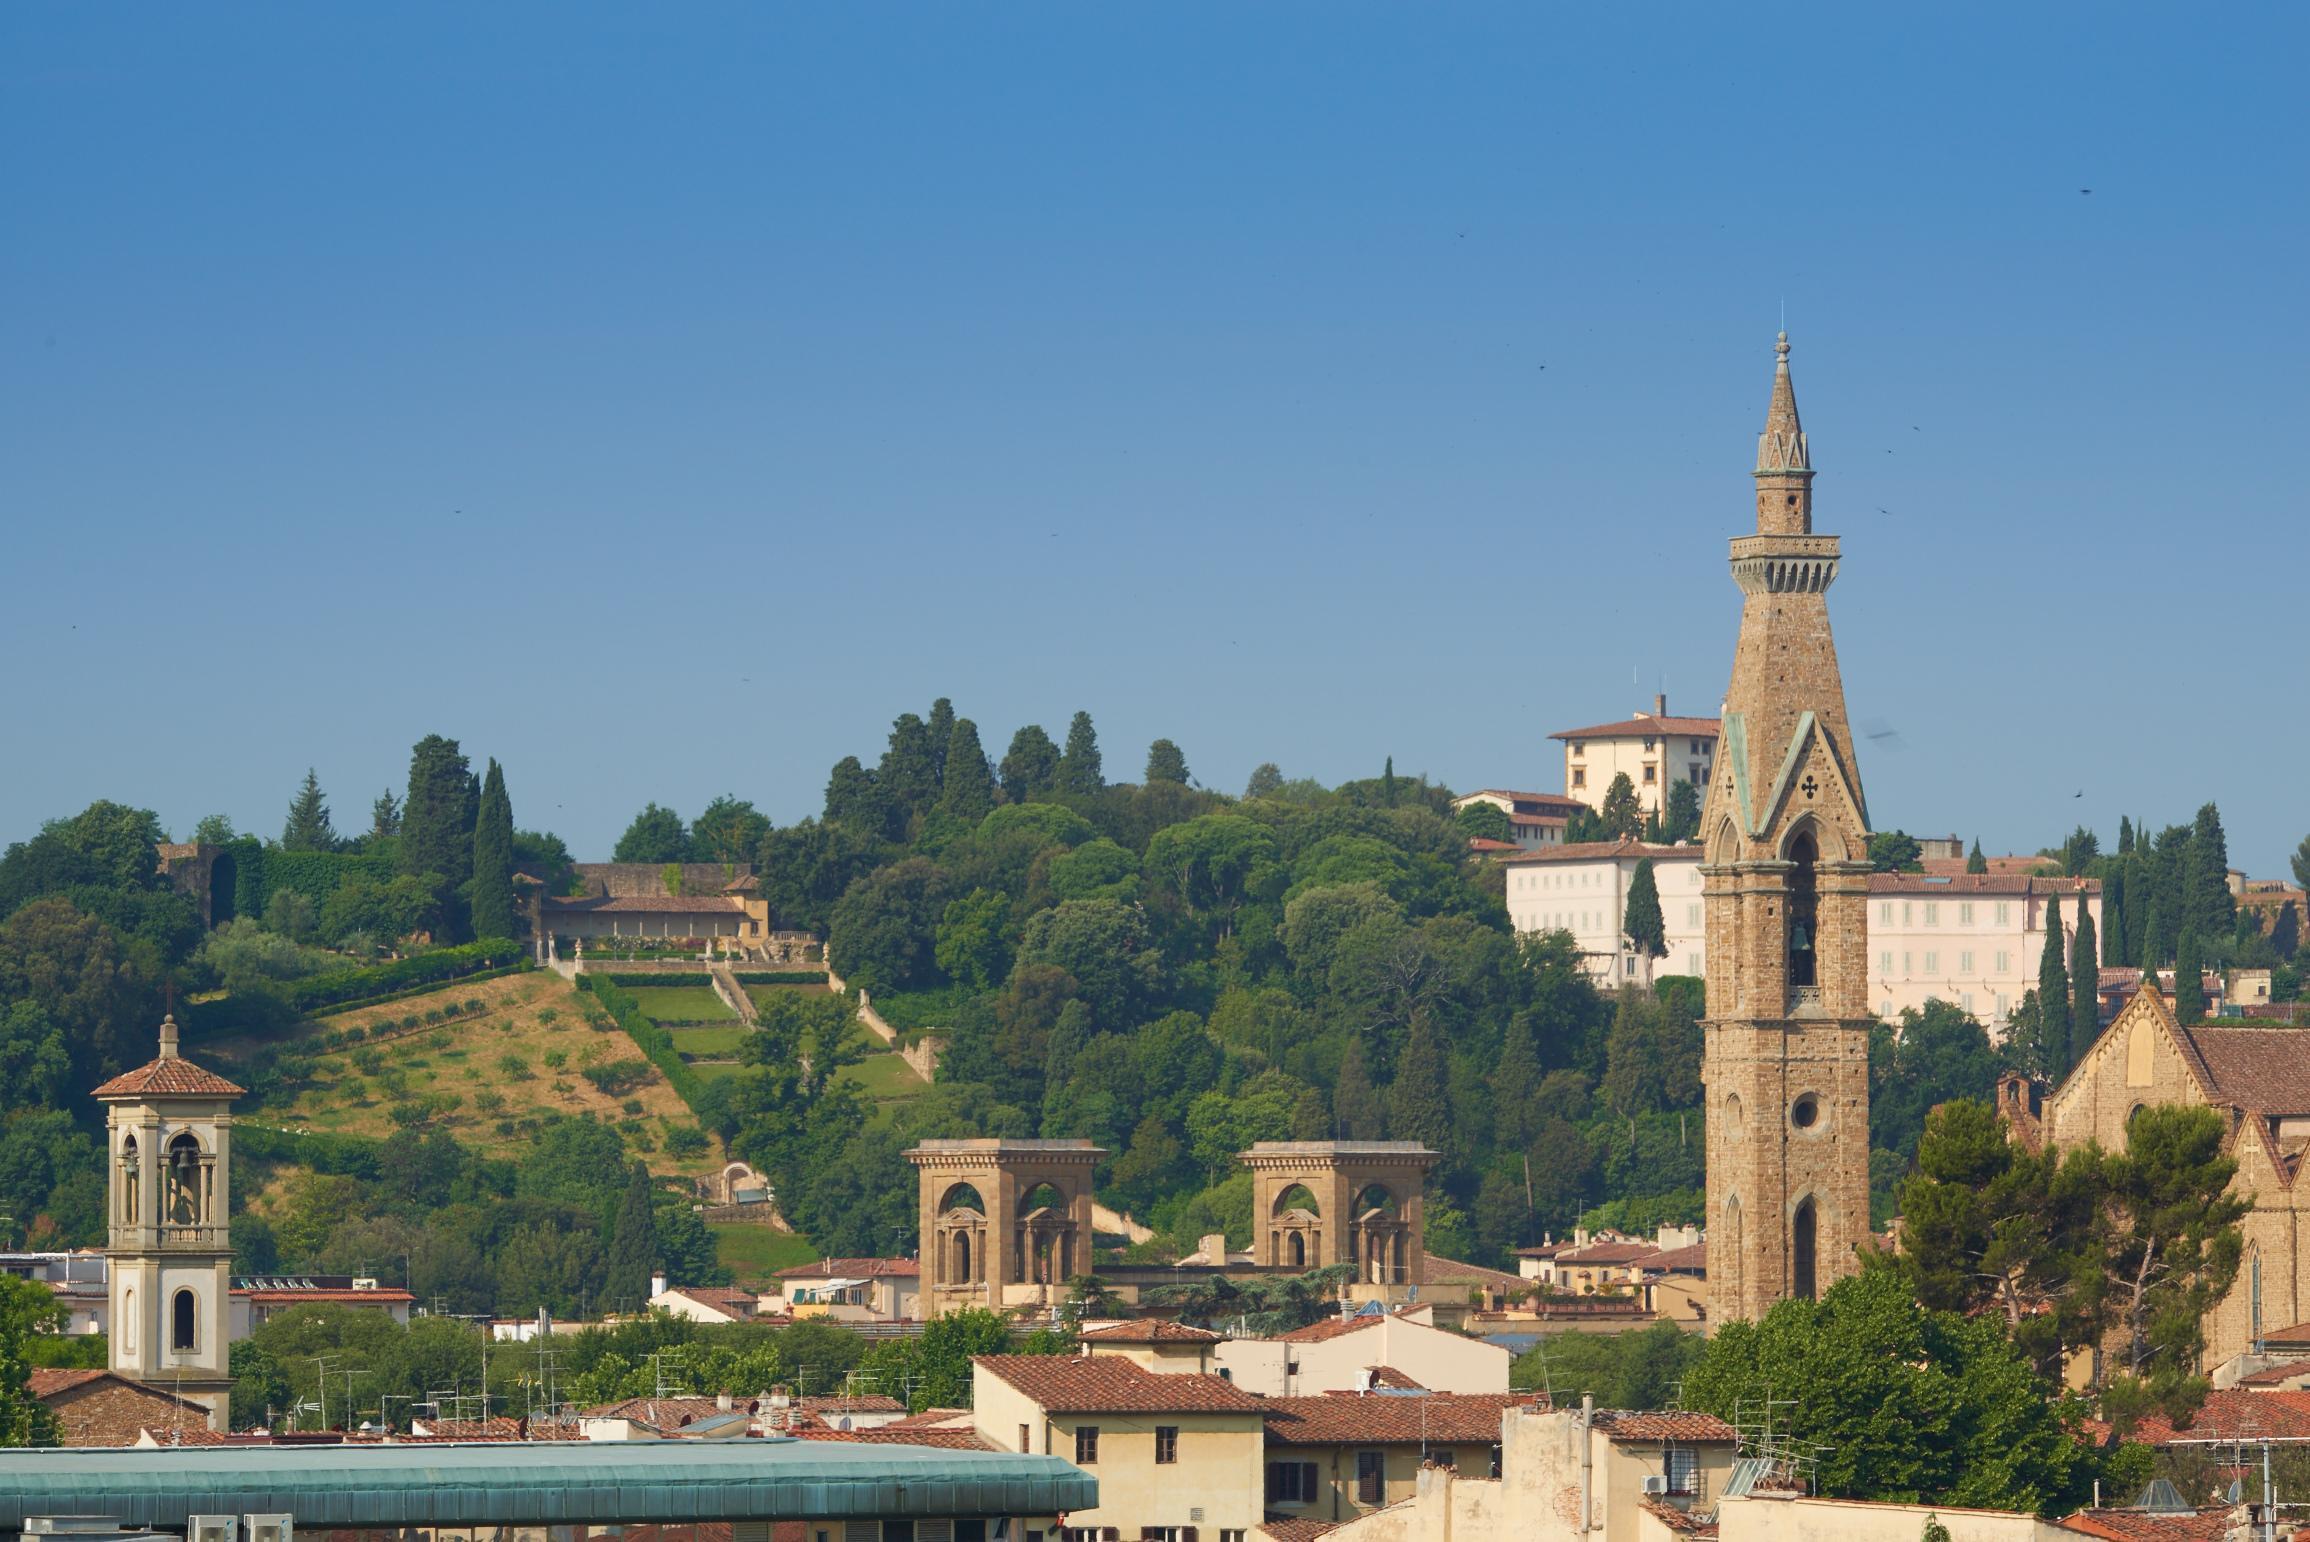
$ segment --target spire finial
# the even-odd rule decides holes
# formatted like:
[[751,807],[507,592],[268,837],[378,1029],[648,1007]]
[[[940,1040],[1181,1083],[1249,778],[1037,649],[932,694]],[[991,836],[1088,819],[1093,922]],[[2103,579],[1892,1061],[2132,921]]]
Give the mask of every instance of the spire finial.
[[1779,332],[1775,348],[1779,368],[1786,369],[1790,346],[1785,329]]
[[178,1041],[179,1031],[171,1012],[165,1016],[159,1032],[159,1056],[163,1059],[178,1058]]

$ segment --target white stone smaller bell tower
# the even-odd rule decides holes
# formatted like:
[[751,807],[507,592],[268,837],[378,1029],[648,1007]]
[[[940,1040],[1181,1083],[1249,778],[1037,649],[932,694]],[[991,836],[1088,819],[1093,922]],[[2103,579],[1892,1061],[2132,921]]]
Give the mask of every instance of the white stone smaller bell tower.
[[161,1024],[158,1058],[95,1089],[94,1096],[108,1107],[110,1369],[208,1407],[213,1429],[226,1431],[231,1383],[228,1336],[230,1302],[229,1177],[231,1104],[245,1089],[180,1057],[173,1014]]

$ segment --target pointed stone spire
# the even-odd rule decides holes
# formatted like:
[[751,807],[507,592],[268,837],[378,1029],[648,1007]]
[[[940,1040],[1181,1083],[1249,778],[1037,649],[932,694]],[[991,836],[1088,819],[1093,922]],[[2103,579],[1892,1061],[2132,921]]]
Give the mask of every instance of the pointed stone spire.
[[1776,365],[1765,431],[1760,435],[1756,471],[1761,474],[1771,472],[1810,471],[1809,450],[1796,405],[1789,366],[1790,345],[1784,331],[1776,341]]
[[1798,414],[1788,362],[1790,347],[1784,331],[1776,340],[1776,367],[1765,429],[1759,437],[1755,477],[1756,482],[1758,533],[1770,535],[1805,535],[1811,533],[1811,469],[1807,439]]

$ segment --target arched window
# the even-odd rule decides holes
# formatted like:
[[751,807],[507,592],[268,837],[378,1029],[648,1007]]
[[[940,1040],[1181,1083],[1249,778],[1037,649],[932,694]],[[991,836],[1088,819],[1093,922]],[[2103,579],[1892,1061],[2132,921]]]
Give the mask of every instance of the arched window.
[[1792,1277],[1792,1294],[1800,1299],[1815,1299],[1817,1294],[1817,1208],[1814,1200],[1809,1196],[1799,1202],[1793,1216],[1791,1238]]
[[957,1231],[954,1235],[954,1254],[952,1271],[949,1276],[949,1283],[969,1283],[973,1281],[971,1240],[968,1231]]
[[192,1352],[197,1350],[197,1299],[191,1289],[179,1289],[173,1296],[171,1304],[171,1349],[177,1352]]
[[141,1163],[139,1146],[134,1134],[129,1134],[123,1138],[120,1156],[120,1220],[127,1225],[139,1224],[140,1216],[141,1182]]
[[137,1304],[133,1287],[123,1289],[120,1318],[118,1326],[120,1348],[124,1356],[133,1356],[137,1348]]
[[164,1193],[164,1223],[176,1225],[197,1225],[202,1223],[206,1209],[204,1159],[199,1143],[190,1133],[182,1133],[168,1143]]
[[1800,832],[1789,846],[1789,859],[1792,865],[1788,878],[1788,977],[1791,987],[1806,988],[1817,984],[1816,952],[1818,936],[1816,867],[1819,852],[1810,829]]
[[1304,1268],[1306,1264],[1305,1235],[1303,1231],[1295,1230],[1288,1234],[1286,1251],[1288,1264],[1295,1268]]

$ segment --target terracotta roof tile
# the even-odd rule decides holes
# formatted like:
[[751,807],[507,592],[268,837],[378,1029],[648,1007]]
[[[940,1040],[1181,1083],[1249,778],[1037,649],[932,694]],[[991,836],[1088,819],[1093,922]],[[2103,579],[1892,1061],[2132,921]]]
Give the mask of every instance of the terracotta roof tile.
[[1698,844],[1673,846],[1647,843],[1633,839],[1620,840],[1568,843],[1527,851],[1518,857],[1502,859],[1503,865],[1602,860],[1612,858],[1700,861],[1704,850]]
[[1428,1390],[1423,1383],[1395,1367],[1385,1365],[1370,1368],[1374,1386],[1400,1390]]
[[1266,1440],[1272,1446],[1440,1442],[1493,1443],[1500,1439],[1502,1413],[1512,1407],[1534,1406],[1534,1394],[1462,1394],[1423,1392],[1406,1395],[1336,1393],[1313,1396],[1267,1398],[1265,1402]]
[[2162,1416],[2147,1417],[2126,1438],[2159,1448],[2184,1441],[2273,1438],[2310,1438],[2310,1392],[2262,1391],[2233,1388],[2211,1393],[2191,1424],[2178,1428]]
[[696,1420],[724,1412],[714,1397],[634,1397],[582,1410],[583,1417],[589,1419],[623,1419],[655,1429],[673,1429]]
[[803,1427],[791,1432],[806,1440],[891,1445],[902,1445],[965,1450],[996,1450],[973,1429],[917,1426],[902,1428],[893,1425],[867,1429],[836,1430],[820,1427]]
[[1079,1335],[1080,1341],[1096,1343],[1190,1343],[1203,1344],[1221,1342],[1225,1336],[1209,1330],[1161,1319],[1141,1319],[1118,1323],[1084,1332]]
[[99,1368],[53,1368],[42,1367],[30,1369],[27,1388],[35,1399],[44,1399],[62,1391],[104,1378],[115,1373]]
[[586,896],[582,897],[547,897],[542,900],[543,908],[550,911],[598,913],[734,914],[743,912],[743,903],[732,896],[660,896],[654,897]]
[[2295,1027],[2232,1027],[2203,1024],[2176,1027],[2216,1099],[2262,1115],[2310,1115],[2310,1032]]
[[1699,1444],[1734,1444],[1737,1440],[1737,1431],[1728,1423],[1714,1415],[1684,1411],[1635,1411],[1599,1410],[1594,1424],[1614,1440],[1664,1441]]
[[1648,1271],[1706,1274],[1706,1243],[1699,1243],[1684,1247],[1660,1252],[1643,1260],[1642,1265]]
[[1927,897],[1951,895],[2003,895],[2007,896],[2099,894],[2102,888],[2099,879],[2060,877],[2033,878],[2025,875],[1969,874],[1938,875],[1930,873],[1871,873],[1867,882],[1870,893],[1910,894]]
[[2214,1508],[2191,1513],[2175,1514],[2119,1509],[2084,1510],[2058,1523],[2064,1529],[2116,1542],[2214,1542],[2229,1530],[2231,1516],[2226,1509]]
[[239,1097],[245,1089],[178,1056],[164,1055],[142,1066],[111,1079],[94,1089],[92,1096],[100,1099],[160,1096]]
[[2235,1385],[2243,1387],[2281,1387],[2285,1382],[2299,1378],[2310,1378],[2310,1360],[2296,1360],[2269,1366],[2240,1378]]
[[1258,1412],[1265,1404],[1221,1377],[1202,1374],[1155,1373],[1125,1358],[1110,1356],[1084,1357],[1012,1354],[975,1357],[975,1363],[1050,1411],[1070,1413]]
[[1435,1284],[1487,1285],[1500,1288],[1521,1288],[1527,1283],[1517,1274],[1496,1270],[1430,1253],[1424,1253],[1424,1279]]
[[1343,1524],[1305,1516],[1266,1517],[1257,1529],[1275,1542],[1312,1542]]
[[1720,734],[1721,720],[1717,718],[1639,715],[1627,719],[1552,733],[1549,737],[1560,740],[1647,737],[1694,737],[1715,738]]
[[1661,1522],[1672,1532],[1699,1537],[1713,1537],[1719,1533],[1714,1519],[1703,1519],[1694,1513],[1677,1507],[1659,1499],[1645,1499],[1640,1501],[1641,1508]]
[[1661,1252],[1656,1244],[1643,1241],[1593,1243],[1585,1247],[1558,1253],[1555,1260],[1558,1265],[1624,1265],[1649,1260]]

